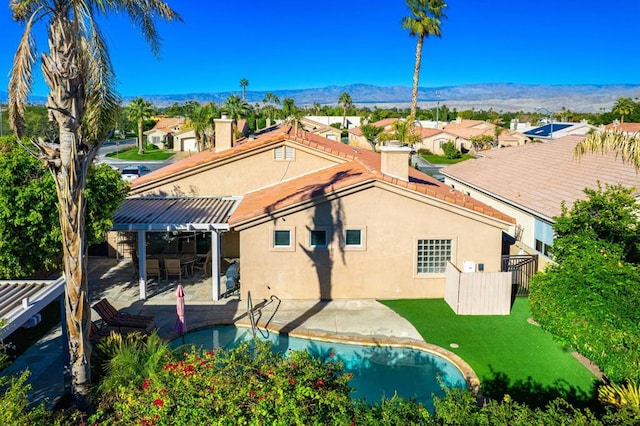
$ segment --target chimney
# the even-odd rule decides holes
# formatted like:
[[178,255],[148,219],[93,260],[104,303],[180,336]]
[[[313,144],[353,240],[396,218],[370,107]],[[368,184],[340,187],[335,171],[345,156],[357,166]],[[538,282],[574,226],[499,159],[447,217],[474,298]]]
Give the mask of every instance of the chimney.
[[394,145],[386,145],[381,147],[380,146],[381,156],[381,172],[389,176],[397,178],[408,182],[409,166],[409,159],[411,151],[409,147]]
[[228,118],[226,114],[222,114],[222,118],[214,120],[215,128],[215,152],[220,152],[229,149],[233,147],[234,136],[233,125],[233,120]]

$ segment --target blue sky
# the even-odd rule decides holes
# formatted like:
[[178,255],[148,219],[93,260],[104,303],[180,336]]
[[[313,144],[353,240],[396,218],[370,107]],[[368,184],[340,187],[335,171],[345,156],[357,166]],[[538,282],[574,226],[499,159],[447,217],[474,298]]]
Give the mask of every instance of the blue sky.
[[[399,23],[407,11],[404,0],[324,0],[320,2],[245,0],[167,0],[182,16],[185,22],[157,25],[163,39],[160,59],[152,55],[140,33],[124,16],[112,16],[104,21],[103,28],[109,43],[118,81],[118,91],[125,96],[203,92],[237,91],[241,77],[250,80],[249,90],[271,91],[363,83],[384,86],[411,86],[416,42]],[[430,38],[425,41],[420,87],[429,87],[492,82],[536,84],[640,84],[640,62],[637,28],[640,17],[640,0],[581,0],[450,0],[442,27],[442,38]],[[0,11],[0,92],[6,92],[13,54],[24,28],[13,21],[6,1]],[[39,74],[32,94],[46,95],[47,89]],[[41,30],[36,42],[40,50],[48,48]]]

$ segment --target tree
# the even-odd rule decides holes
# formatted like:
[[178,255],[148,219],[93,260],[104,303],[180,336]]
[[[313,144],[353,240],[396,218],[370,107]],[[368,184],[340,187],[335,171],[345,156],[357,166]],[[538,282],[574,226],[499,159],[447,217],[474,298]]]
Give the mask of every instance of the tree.
[[32,152],[46,163],[55,180],[62,237],[63,266],[65,277],[65,305],[73,401],[82,408],[87,404],[90,382],[90,346],[88,340],[90,317],[87,274],[86,213],[86,196],[85,191],[89,166],[112,128],[119,102],[115,89],[115,77],[106,42],[99,28],[97,17],[112,12],[123,12],[135,23],[139,24],[154,53],[159,51],[159,39],[154,22],[155,17],[170,20],[181,19],[167,4],[159,0],[113,0],[108,2],[101,0],[13,0],[10,4],[14,20],[25,24],[25,29],[14,58],[9,85],[9,109],[11,125],[19,138],[23,135],[25,106],[33,79],[33,67],[37,53],[32,31],[37,23],[42,22],[47,26],[49,53],[42,53],[42,72],[49,89],[47,104],[50,117],[58,125],[58,139],[55,143],[41,139],[34,140],[37,151]]
[[637,105],[631,98],[622,97],[617,100],[613,107],[612,112],[619,114],[621,117],[621,123],[624,123],[624,119],[625,115],[631,115],[634,110],[636,109]]
[[343,109],[343,115],[342,128],[344,129],[346,126],[346,118],[347,108],[352,106],[352,99],[350,95],[346,92],[343,92],[340,96],[338,100],[338,103],[342,105]]
[[[276,107],[280,102],[278,96],[270,92],[267,92],[263,100],[264,105],[265,103],[265,107],[267,110],[267,114],[270,122],[274,117],[274,115]],[[270,104],[272,101],[275,105],[275,106]]]
[[204,151],[208,146],[212,146],[214,126],[214,118],[218,116],[218,112],[213,102],[208,104],[194,108],[191,112],[188,119],[188,125],[195,131],[197,144],[198,144],[198,151]]
[[313,105],[314,113],[316,116],[320,114],[321,106],[321,104],[317,102],[314,102]]
[[474,151],[478,152],[482,150],[487,146],[491,145],[492,140],[493,142],[493,137],[490,135],[477,135],[479,136],[475,136],[469,137],[469,140]]
[[621,157],[622,161],[630,163],[638,170],[640,170],[640,138],[635,134],[630,134],[626,132],[613,130],[611,131],[605,131],[593,132],[587,135],[587,137],[577,144],[574,150],[574,157],[579,158],[590,152],[614,153]]
[[240,85],[242,89],[242,101],[246,101],[246,88],[249,84],[249,81],[245,78],[244,78],[240,80]]
[[373,150],[375,151],[376,146],[376,142],[378,135],[385,129],[382,127],[378,127],[370,124],[366,124],[359,127],[363,135],[371,145]]
[[143,136],[143,124],[153,113],[153,109],[151,104],[140,97],[131,102],[127,107],[127,115],[130,120],[137,123],[138,135],[138,153],[142,155],[144,151]]
[[296,107],[295,106],[295,102],[293,98],[292,98],[286,97],[288,98],[284,98],[283,103],[282,111],[285,118],[290,117],[294,112]]
[[440,27],[442,19],[448,18],[443,12],[447,6],[444,0],[406,0],[406,4],[411,12],[411,16],[404,17],[402,21],[402,27],[408,30],[411,36],[417,37],[413,81],[411,115],[411,121],[416,118],[419,76],[421,65],[421,61],[424,38],[433,35],[441,38],[441,32]]

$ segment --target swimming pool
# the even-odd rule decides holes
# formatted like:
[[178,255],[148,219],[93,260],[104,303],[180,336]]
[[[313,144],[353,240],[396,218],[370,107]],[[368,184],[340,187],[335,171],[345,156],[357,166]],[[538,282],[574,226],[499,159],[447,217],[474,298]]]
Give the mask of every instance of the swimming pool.
[[[441,388],[439,380],[447,387],[467,387],[464,376],[454,364],[440,355],[423,350],[405,347],[379,346],[321,341],[258,330],[257,336],[273,343],[275,351],[286,354],[289,350],[306,350],[311,354],[322,359],[342,360],[346,371],[354,375],[348,384],[355,389],[351,396],[355,398],[364,398],[369,402],[379,402],[382,396],[391,397],[396,393],[406,399],[413,397],[429,409],[433,408],[432,395],[443,396],[444,392]],[[253,339],[252,331],[248,328],[225,325],[220,325],[194,331],[185,335],[184,344],[208,349],[219,348],[233,348],[242,342]],[[183,342],[182,338],[172,341],[172,347],[180,346]]]

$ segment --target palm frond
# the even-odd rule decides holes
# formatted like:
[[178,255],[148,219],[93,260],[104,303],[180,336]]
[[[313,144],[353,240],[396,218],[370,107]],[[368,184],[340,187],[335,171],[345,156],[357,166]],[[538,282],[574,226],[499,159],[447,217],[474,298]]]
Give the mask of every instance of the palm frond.
[[612,153],[621,158],[623,162],[630,163],[638,170],[640,170],[640,136],[619,131],[605,131],[603,132],[595,132],[590,134],[574,148],[574,157],[580,158],[587,153],[599,152],[602,153]]
[[37,52],[35,43],[31,33],[34,22],[37,20],[37,14],[32,14],[26,23],[25,30],[22,36],[14,57],[9,86],[9,123],[20,139],[24,130],[24,116],[27,97],[30,92],[33,81],[33,66]]

